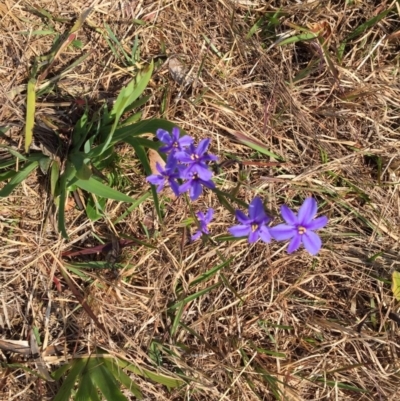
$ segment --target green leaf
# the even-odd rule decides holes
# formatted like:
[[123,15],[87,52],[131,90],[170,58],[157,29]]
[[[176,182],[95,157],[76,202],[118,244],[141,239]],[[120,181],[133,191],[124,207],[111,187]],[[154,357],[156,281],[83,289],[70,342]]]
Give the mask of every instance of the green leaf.
[[15,171],[11,170],[12,171],[8,171],[0,173],[0,182],[2,182],[9,179],[13,177],[16,173]]
[[96,401],[100,401],[97,390],[91,378],[92,371],[93,367],[92,361],[91,357],[87,362],[87,363],[81,374],[78,386],[78,390],[75,396],[75,401],[90,401],[88,400]]
[[132,204],[126,211],[113,222],[114,225],[118,224],[120,221],[124,220],[126,216],[130,215],[133,210],[135,209],[142,203],[146,200],[148,199],[151,194],[150,192],[147,192],[144,194],[134,202]]
[[11,127],[12,126],[0,126],[0,135],[4,135]]
[[71,396],[72,391],[78,378],[80,374],[84,368],[87,361],[86,359],[75,359],[71,364],[71,369],[58,392],[52,401],[69,401]]
[[[120,42],[112,31],[108,24],[105,24],[106,30],[109,36],[117,45],[120,50],[123,54],[126,60],[129,61],[130,59],[129,55],[126,52]],[[115,49],[109,41],[107,40],[108,43],[114,54],[119,59],[117,51]]]
[[35,109],[36,95],[35,91],[36,85],[36,79],[32,78],[28,81],[27,88],[27,102],[26,111],[25,134],[25,152],[28,153],[33,137],[33,132],[35,116]]
[[278,43],[279,46],[283,46],[288,44],[295,43],[301,41],[306,41],[314,39],[318,37],[317,35],[311,32],[306,32],[308,33],[303,33],[298,35],[292,36],[283,40]]
[[118,201],[132,203],[136,201],[134,199],[118,191],[113,189],[97,180],[92,176],[87,180],[75,179],[70,182],[70,185],[74,184],[80,188],[90,193],[109,199],[117,200]]
[[[115,144],[125,140],[131,138],[147,133],[152,133],[155,135],[158,129],[163,129],[169,131],[177,125],[166,120],[160,119],[154,119],[152,120],[146,120],[130,125],[126,126],[116,129],[111,143]],[[97,146],[88,153],[88,157],[92,159],[98,157],[101,153],[101,146]],[[184,134],[183,129],[180,133]]]
[[72,146],[75,151],[79,151],[82,145],[85,141],[86,137],[90,130],[90,128],[92,124],[88,122],[88,112],[87,108],[86,108],[84,113],[75,125],[74,128],[72,135]]
[[109,358],[104,358],[104,362],[109,371],[113,373],[114,377],[128,389],[137,399],[142,400],[143,396],[138,385],[120,368],[118,366],[114,361]]
[[[124,112],[128,112],[145,104],[152,96],[153,95],[147,95],[149,96],[144,96],[139,99],[135,101],[125,108]],[[128,119],[126,120],[124,120],[123,123],[124,125],[130,120]]]
[[87,180],[91,177],[92,173],[92,172],[90,168],[87,164],[84,163],[79,170],[77,168],[76,177],[82,180]]
[[175,334],[180,324],[181,318],[185,307],[185,303],[183,302],[179,302],[177,311],[174,318],[172,326],[170,332],[171,337],[175,336]]
[[99,220],[100,218],[104,217],[103,213],[99,212],[95,206],[95,201],[94,203],[93,197],[90,197],[87,202],[86,204],[86,208],[85,209],[87,217],[93,222]]
[[[130,144],[135,150],[137,156],[142,164],[143,167],[147,176],[151,175],[152,173],[149,161],[146,153],[142,147],[137,145],[135,141],[135,138],[126,138],[126,142]],[[160,222],[162,222],[162,215],[158,198],[158,195],[156,191],[156,187],[153,185],[151,185],[151,189],[153,197],[155,208]]]
[[397,301],[400,301],[400,272],[394,271],[392,274],[392,289],[394,296]]
[[389,9],[382,12],[364,23],[359,26],[351,33],[347,36],[343,42],[339,45],[337,53],[339,62],[341,62],[343,58],[344,52],[348,41],[355,38],[359,36],[366,30],[369,28],[371,28],[384,18],[385,18],[390,11],[393,9]]
[[121,91],[115,102],[114,106],[111,112],[111,114],[114,118],[113,124],[110,131],[107,136],[101,148],[100,155],[109,147],[120,118],[127,108],[140,96],[147,86],[152,74],[153,68],[153,60],[148,67],[139,72],[135,80],[133,80],[124,88]]
[[110,372],[105,366],[103,360],[97,358],[92,361],[96,362],[96,366],[92,369],[91,373],[91,377],[93,381],[98,387],[108,401],[128,401],[126,397],[122,393],[117,382],[114,377]]
[[60,173],[60,163],[56,160],[54,160],[51,166],[50,186],[51,194],[53,197],[54,198],[55,196],[56,186],[59,179]]
[[173,310],[179,307],[181,303],[185,305],[186,304],[200,297],[201,296],[206,294],[215,288],[221,285],[221,282],[218,282],[213,285],[209,287],[188,296],[182,300],[173,305],[168,308],[169,310]]
[[230,263],[234,258],[234,256],[226,261],[219,265],[214,267],[206,272],[198,276],[190,283],[190,287],[198,284],[209,279],[215,275],[218,271],[225,267],[229,265]]
[[82,49],[83,47],[83,42],[81,40],[77,39],[78,40],[73,40],[71,43],[72,46],[78,49]]
[[39,166],[43,174],[47,174],[49,168],[52,160],[48,157],[46,155],[39,160]]
[[63,173],[60,178],[60,184],[59,188],[60,192],[58,212],[58,229],[64,238],[68,238],[68,235],[66,231],[65,222],[65,205],[68,194],[68,190],[67,185],[68,181],[72,178],[76,171],[74,167],[70,161],[67,161],[65,169]]
[[126,369],[138,375],[171,388],[175,388],[180,386],[184,384],[183,380],[177,379],[163,375],[163,374],[156,373],[144,368],[140,368],[126,361],[119,359],[115,359],[115,361],[121,369]]
[[0,197],[5,197],[9,196],[14,189],[23,181],[27,178],[32,171],[37,167],[39,163],[38,161],[34,161],[25,165],[23,169],[22,169],[13,176],[7,185],[0,190]]
[[29,159],[14,149],[8,146],[4,145],[0,145],[0,148],[3,148],[8,150],[10,154],[17,158],[18,159],[23,161],[27,161]]
[[255,139],[248,137],[244,134],[237,132],[236,132],[232,135],[234,135],[237,141],[261,153],[280,161],[283,161],[281,157],[277,155],[272,152],[261,142]]

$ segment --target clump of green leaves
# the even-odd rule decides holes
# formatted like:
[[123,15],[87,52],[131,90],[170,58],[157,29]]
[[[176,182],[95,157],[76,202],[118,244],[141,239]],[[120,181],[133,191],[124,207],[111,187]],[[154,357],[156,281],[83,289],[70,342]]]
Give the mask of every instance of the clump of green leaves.
[[[137,156],[142,163],[146,174],[150,175],[151,171],[145,148],[158,148],[158,144],[152,141],[141,137],[144,133],[155,133],[158,128],[171,129],[173,125],[166,120],[147,120],[141,121],[141,112],[135,113],[126,119],[122,119],[123,115],[138,108],[148,100],[150,96],[141,96],[146,88],[153,72],[153,63],[140,70],[130,83],[121,90],[114,104],[110,109],[106,104],[91,119],[87,109],[83,114],[75,126],[68,144],[64,160],[53,159],[42,153],[33,153],[26,156],[10,148],[7,148],[15,158],[0,163],[0,181],[10,180],[0,191],[0,197],[6,197],[38,167],[50,171],[50,191],[58,207],[58,228],[64,237],[68,237],[65,225],[65,203],[70,193],[78,189],[83,190],[89,196],[85,206],[88,217],[94,220],[102,216],[107,199],[111,199],[138,205],[136,200],[113,188],[101,171],[109,167],[116,158],[115,145],[125,142],[133,146]],[[16,158],[19,162],[19,170],[8,170],[15,162]]]
[[176,388],[183,384],[182,380],[177,379],[156,373],[146,369],[138,367],[121,359],[112,356],[100,350],[95,356],[74,359],[61,367],[52,375],[55,380],[64,379],[63,383],[53,401],[67,401],[71,399],[89,401],[99,401],[102,399],[109,401],[128,401],[121,391],[121,384],[130,391],[138,400],[142,400],[143,396],[138,385],[126,372],[144,377],[153,381],[164,385],[170,388]]

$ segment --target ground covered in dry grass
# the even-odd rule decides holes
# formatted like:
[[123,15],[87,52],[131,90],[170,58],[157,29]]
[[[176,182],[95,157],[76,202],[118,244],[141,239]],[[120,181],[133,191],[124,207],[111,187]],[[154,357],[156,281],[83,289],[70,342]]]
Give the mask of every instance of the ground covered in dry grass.
[[[88,6],[93,8],[77,35],[77,41],[59,55],[43,83],[52,82],[37,98],[36,130],[70,133],[86,102],[93,115],[104,102],[112,103],[122,86],[128,82],[135,68],[155,60],[155,71],[145,94],[152,96],[142,108],[144,118],[166,118],[197,139],[212,137],[212,151],[220,157],[220,167],[216,178],[219,188],[248,203],[258,194],[274,216],[284,202],[295,209],[310,195],[318,200],[321,212],[329,217],[329,224],[321,233],[324,248],[313,258],[303,249],[290,255],[285,252],[286,244],[220,240],[236,220],[211,191],[189,206],[195,211],[213,206],[216,215],[210,228],[214,242],[189,242],[191,209],[183,198],[160,197],[164,220],[158,221],[151,196],[131,213],[121,216],[128,206],[114,201],[108,202],[105,217],[92,223],[71,199],[66,218],[69,240],[62,239],[54,227],[48,177],[38,170],[7,198],[0,199],[0,360],[0,398],[4,400],[53,400],[63,380],[47,381],[34,374],[54,371],[67,361],[90,355],[99,348],[149,370],[185,380],[182,386],[171,389],[139,375],[132,376],[147,400],[397,400],[400,376],[398,302],[391,289],[392,272],[399,269],[400,207],[398,191],[400,138],[399,5],[396,1],[330,1],[160,0],[71,2],[10,0],[0,3],[0,125],[12,127],[0,138],[3,144],[23,150],[27,82],[33,57],[47,54],[56,35],[65,33]],[[124,248],[120,257],[121,270],[68,270],[80,294],[75,294],[60,273],[60,266],[87,258],[61,256],[64,251],[77,251],[110,241],[111,236],[137,238],[144,243]],[[141,165],[131,147],[121,145],[117,165],[119,189],[137,199],[150,189]],[[130,55],[136,42],[134,57],[128,62],[121,51],[112,47],[111,31]],[[245,145],[243,140],[262,144],[271,154],[260,153]],[[32,355],[32,331],[40,340],[39,355]],[[89,56],[72,70],[64,70],[84,53]],[[86,311],[91,310],[98,321],[93,321]],[[177,73],[171,60],[179,60]],[[223,264],[214,274],[204,274]]]

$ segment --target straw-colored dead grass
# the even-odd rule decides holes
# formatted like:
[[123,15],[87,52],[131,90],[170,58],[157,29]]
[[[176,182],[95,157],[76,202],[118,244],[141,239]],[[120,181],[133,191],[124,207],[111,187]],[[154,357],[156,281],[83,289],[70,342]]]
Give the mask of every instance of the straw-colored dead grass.
[[[155,383],[135,377],[147,400],[273,400],[272,386],[281,390],[287,400],[397,400],[399,382],[399,314],[389,283],[391,271],[398,269],[399,216],[398,177],[400,87],[399,82],[398,31],[399,9],[395,2],[367,3],[281,1],[277,2],[212,0],[170,1],[93,1],[94,10],[79,35],[90,58],[60,80],[55,91],[38,102],[37,123],[49,117],[69,132],[80,111],[76,99],[85,98],[94,112],[103,99],[112,100],[130,77],[128,70],[112,53],[103,36],[94,29],[107,23],[129,52],[135,35],[139,36],[142,62],[165,55],[178,55],[195,78],[192,88],[182,88],[170,78],[167,63],[159,63],[148,92],[154,95],[144,110],[145,118],[164,116],[197,138],[212,137],[214,151],[223,161],[234,156],[254,164],[222,168],[219,178],[222,191],[233,190],[244,173],[238,196],[248,203],[258,193],[273,212],[284,202],[295,207],[306,195],[316,195],[331,223],[323,233],[324,247],[316,259],[301,251],[288,256],[281,244],[248,246],[244,241],[218,243],[214,246],[188,242],[183,222],[190,214],[183,199],[165,203],[166,220],[159,226],[150,200],[114,227],[111,223],[126,207],[110,201],[107,219],[91,224],[82,212],[72,209],[67,213],[70,242],[62,241],[46,217],[50,207],[41,177],[34,175],[7,199],[1,200],[0,221],[1,248],[0,305],[1,340],[28,340],[30,328],[36,325],[42,340],[43,358],[50,372],[70,357],[90,354],[97,346],[143,366],[154,366],[149,350],[156,348],[162,357],[161,370],[170,375],[180,372],[193,380],[186,387],[170,392]],[[2,105],[0,115],[2,125],[13,125],[9,138],[22,148],[26,74],[33,56],[48,52],[53,37],[20,33],[44,28],[49,23],[26,11],[26,5],[46,8],[51,14],[71,19],[88,5],[77,0],[68,6],[58,2],[7,2],[0,5],[1,62],[0,75]],[[149,228],[156,250],[141,246],[124,249],[123,260],[129,266],[118,277],[102,272],[88,272],[94,280],[90,285],[73,276],[90,307],[106,329],[104,333],[89,318],[58,272],[62,250],[99,244],[93,234],[106,238],[112,231],[145,239],[141,222]],[[265,14],[281,11],[276,31],[289,32],[296,26],[323,29],[334,66],[329,66],[315,41],[272,47],[267,22],[251,38],[245,39],[252,25]],[[5,400],[53,399],[59,383],[46,383],[19,369],[3,369],[0,379],[1,398]],[[126,191],[133,197],[140,195],[146,185],[139,164],[129,146],[120,148],[120,169],[129,181]],[[238,133],[259,141],[287,163],[280,169],[258,166],[261,156],[238,143]],[[223,234],[234,219],[210,192],[192,206],[203,209],[212,204],[217,217],[211,227],[214,235]],[[392,6],[395,12],[350,42],[340,65],[334,51],[356,27]],[[219,286],[185,306],[180,325],[171,337],[173,320],[166,308],[183,297],[220,282]],[[191,280],[221,263],[221,256],[233,261],[212,279],[190,287]],[[82,51],[69,49],[60,56],[52,74],[60,73]],[[21,355],[2,351],[2,363],[21,362]],[[321,59],[307,76],[296,79],[297,74],[317,59]],[[55,21],[54,29],[62,34],[70,25]],[[145,20],[145,25],[131,24],[131,18]],[[59,348],[57,355],[49,355],[50,346]],[[36,369],[30,358],[24,365]],[[378,171],[378,156],[382,161],[382,171]],[[59,279],[61,292],[55,288]]]

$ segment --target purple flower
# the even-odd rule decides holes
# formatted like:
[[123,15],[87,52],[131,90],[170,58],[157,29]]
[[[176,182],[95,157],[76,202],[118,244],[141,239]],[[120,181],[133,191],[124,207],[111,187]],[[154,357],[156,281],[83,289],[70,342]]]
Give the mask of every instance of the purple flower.
[[308,252],[312,255],[316,255],[320,249],[322,244],[320,237],[312,231],[325,227],[329,219],[325,216],[314,219],[317,211],[317,202],[311,197],[306,199],[300,208],[297,217],[290,208],[285,205],[281,206],[281,213],[283,218],[287,224],[280,224],[270,229],[271,234],[277,241],[291,239],[287,251],[291,253],[297,250],[302,243]]
[[198,173],[193,173],[188,177],[188,181],[187,181],[179,187],[180,194],[189,190],[190,199],[193,201],[197,199],[201,195],[203,190],[202,185],[212,189],[216,188],[214,182],[209,179],[205,180],[199,177]]
[[156,135],[159,140],[166,145],[161,147],[158,150],[165,153],[169,153],[173,154],[178,151],[182,151],[194,141],[190,136],[186,135],[180,138],[180,133],[179,128],[175,127],[172,130],[172,135],[167,131],[160,129],[157,130]]
[[157,186],[157,193],[159,193],[164,187],[166,183],[168,183],[176,196],[180,196],[179,185],[176,180],[180,175],[179,169],[177,165],[177,162],[174,158],[168,161],[164,169],[157,161],[156,167],[159,174],[152,174],[145,179],[152,184]]
[[259,197],[255,197],[249,205],[249,218],[242,212],[238,210],[235,214],[241,224],[229,228],[229,232],[235,237],[239,237],[248,236],[249,243],[254,243],[260,238],[268,244],[271,240],[271,236],[267,225],[270,221],[270,219],[266,214],[261,200]]
[[214,210],[211,208],[209,208],[205,216],[202,212],[197,212],[196,215],[198,219],[199,225],[199,229],[191,236],[191,240],[194,241],[198,239],[203,234],[209,234],[208,225],[211,221],[213,217]]
[[207,150],[210,143],[210,139],[206,138],[201,141],[197,147],[192,143],[189,146],[186,150],[176,152],[175,156],[178,161],[187,165],[187,168],[184,170],[182,179],[192,174],[196,174],[202,179],[206,181],[210,180],[212,175],[206,163],[206,162],[218,160],[216,156],[208,153]]

